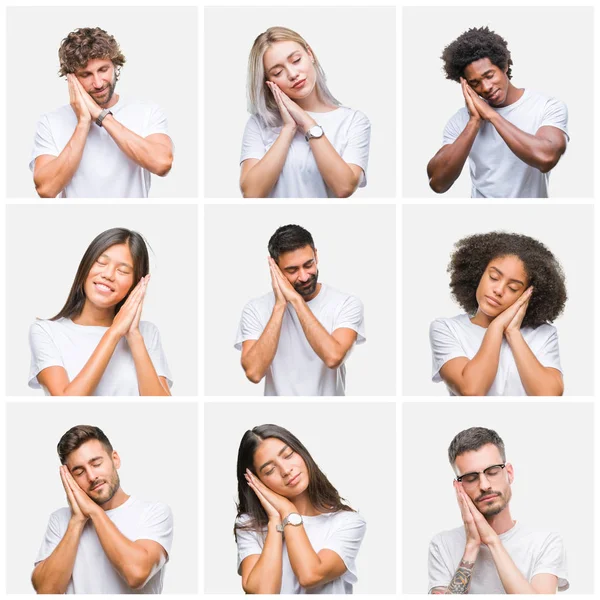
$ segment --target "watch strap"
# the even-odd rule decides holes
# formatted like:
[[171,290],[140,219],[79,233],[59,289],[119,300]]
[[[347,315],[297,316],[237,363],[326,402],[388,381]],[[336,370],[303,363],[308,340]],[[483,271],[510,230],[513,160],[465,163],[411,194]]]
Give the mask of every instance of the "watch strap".
[[[321,125],[317,124],[309,128],[305,134],[305,139],[307,142],[311,139],[315,138],[319,138],[323,136],[324,135],[324,131]],[[316,136],[311,133],[311,129],[316,128],[314,127],[318,127],[321,131],[321,135],[317,136]]]
[[97,118],[95,122],[97,126],[102,127],[102,122],[106,116],[110,114],[112,115],[112,111],[108,109],[103,109]]

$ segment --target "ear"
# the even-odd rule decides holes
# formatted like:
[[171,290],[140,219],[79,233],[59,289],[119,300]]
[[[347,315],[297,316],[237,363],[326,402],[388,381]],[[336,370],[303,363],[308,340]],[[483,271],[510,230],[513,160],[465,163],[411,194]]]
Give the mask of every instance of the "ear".
[[314,250],[315,264],[318,265],[318,252],[316,247]]
[[311,49],[310,46],[307,45],[306,50],[308,55],[310,59],[313,64],[315,63],[315,59]]
[[506,463],[506,468],[505,466],[508,476],[509,480],[509,484],[512,484],[514,480],[514,469],[511,463]]
[[119,469],[121,465],[121,462],[120,457],[116,451],[113,451],[112,455],[112,459],[115,467],[117,469]]

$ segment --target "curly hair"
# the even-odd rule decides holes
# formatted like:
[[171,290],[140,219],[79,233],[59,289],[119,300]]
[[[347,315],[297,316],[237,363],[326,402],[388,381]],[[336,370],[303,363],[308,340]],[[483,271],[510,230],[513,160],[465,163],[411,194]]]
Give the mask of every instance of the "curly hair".
[[529,303],[522,325],[535,328],[545,323],[554,321],[563,311],[567,298],[564,273],[557,259],[542,243],[528,236],[497,231],[488,233],[468,236],[457,242],[447,270],[450,275],[450,287],[452,295],[461,307],[470,315],[474,315],[478,308],[476,290],[487,267],[493,259],[505,256],[516,256],[523,262],[529,285],[534,285],[534,292]]
[[58,52],[60,65],[59,76],[64,76],[86,66],[90,59],[110,59],[115,67],[117,77],[119,76],[120,68],[125,64],[126,60],[115,38],[102,29],[97,27],[95,28],[83,28],[77,29],[68,34],[62,41]]
[[479,28],[472,28],[463,33],[454,41],[445,48],[441,57],[444,62],[444,69],[447,79],[459,82],[467,66],[473,62],[483,58],[488,58],[495,65],[502,69],[508,68],[507,75],[510,80],[512,76],[511,64],[513,64],[506,40],[486,26]]

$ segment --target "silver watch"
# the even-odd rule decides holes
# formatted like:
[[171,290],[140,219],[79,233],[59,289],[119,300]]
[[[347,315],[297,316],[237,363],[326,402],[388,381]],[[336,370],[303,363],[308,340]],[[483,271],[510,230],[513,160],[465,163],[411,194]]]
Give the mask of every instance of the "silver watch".
[[277,531],[284,533],[284,528],[288,525],[298,526],[304,523],[301,515],[297,513],[291,513],[286,517],[285,517],[281,525],[276,526]]
[[305,135],[305,139],[307,142],[311,139],[316,138],[314,139],[319,138],[323,136],[324,132],[322,127],[321,126],[317,124],[308,129]]
[[97,118],[95,122],[99,127],[102,127],[102,122],[106,116],[110,114],[110,115],[114,114],[108,109],[103,109]]

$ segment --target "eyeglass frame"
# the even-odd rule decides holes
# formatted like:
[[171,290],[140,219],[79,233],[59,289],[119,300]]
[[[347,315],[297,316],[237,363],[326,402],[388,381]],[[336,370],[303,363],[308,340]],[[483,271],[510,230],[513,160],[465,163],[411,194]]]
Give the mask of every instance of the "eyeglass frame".
[[[486,479],[489,476],[485,473],[490,469],[499,467],[502,469],[506,468],[507,463],[502,463],[498,464],[492,465],[482,471],[476,472],[469,472],[455,478],[457,482],[462,483],[462,479],[467,476],[472,475],[478,475],[478,476],[482,474],[486,475]],[[475,483],[475,481],[471,482],[466,483]]]

